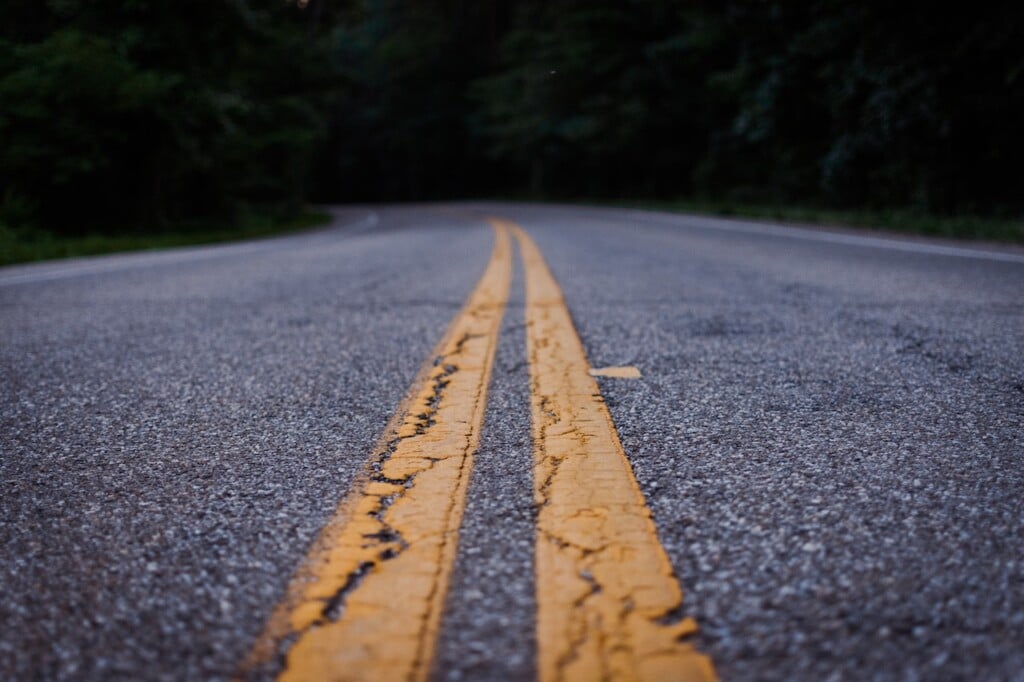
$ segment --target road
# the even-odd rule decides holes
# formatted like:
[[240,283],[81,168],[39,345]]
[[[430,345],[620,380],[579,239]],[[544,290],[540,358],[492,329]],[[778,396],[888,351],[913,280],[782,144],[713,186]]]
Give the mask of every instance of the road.
[[[631,210],[512,204],[460,203],[338,208],[333,225],[310,233],[248,243],[0,268],[0,676],[4,679],[216,679],[365,673],[373,665],[443,680],[586,679],[657,661],[694,679],[750,680],[1024,679],[1024,254],[1020,250]],[[361,633],[375,633],[357,653],[343,652]],[[359,664],[330,672],[336,657]],[[587,368],[622,368],[591,378]]]

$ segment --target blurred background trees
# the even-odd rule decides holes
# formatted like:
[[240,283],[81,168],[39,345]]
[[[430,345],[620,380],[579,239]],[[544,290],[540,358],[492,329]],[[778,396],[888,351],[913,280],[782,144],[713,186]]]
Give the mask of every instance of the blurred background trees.
[[0,222],[72,233],[100,229],[158,230],[169,225],[235,220],[251,211],[287,213],[310,201],[416,200],[484,196],[595,199],[707,197],[723,201],[804,204],[858,208],[906,208],[939,214],[969,213],[1016,218],[1024,213],[1024,128],[1024,10],[1019,3],[972,3],[941,9],[933,3],[627,0],[474,2],[463,0],[5,0],[0,18]]

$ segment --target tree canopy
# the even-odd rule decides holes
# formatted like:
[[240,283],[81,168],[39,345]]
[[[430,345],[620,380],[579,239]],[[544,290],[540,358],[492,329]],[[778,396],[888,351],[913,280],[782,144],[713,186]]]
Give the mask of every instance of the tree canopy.
[[0,13],[0,222],[39,225],[68,233],[96,229],[152,229],[187,221],[228,220],[243,210],[289,210],[309,201],[407,200],[507,195],[563,198],[712,197],[738,201],[801,202],[844,207],[900,207],[945,214],[970,213],[1018,217],[1024,212],[1024,175],[1015,167],[1024,150],[1024,9],[1016,2],[967,3],[940,10],[932,3],[736,0],[725,2],[646,0],[479,3],[462,0],[7,0]]

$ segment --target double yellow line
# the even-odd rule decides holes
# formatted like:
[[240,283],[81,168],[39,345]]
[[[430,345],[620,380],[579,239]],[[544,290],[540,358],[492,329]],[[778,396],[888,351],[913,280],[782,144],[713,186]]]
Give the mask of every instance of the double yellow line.
[[438,635],[474,457],[480,438],[489,381],[512,275],[512,234],[519,243],[526,278],[526,314],[534,451],[534,497],[538,512],[536,563],[538,673],[542,682],[581,680],[715,680],[712,662],[685,640],[697,629],[692,619],[678,619],[682,594],[602,398],[560,290],[534,241],[515,224],[492,218],[496,243],[485,273],[419,375],[410,394],[383,435],[366,471],[321,535],[242,669],[252,671],[283,657],[280,680],[423,680],[428,676]]

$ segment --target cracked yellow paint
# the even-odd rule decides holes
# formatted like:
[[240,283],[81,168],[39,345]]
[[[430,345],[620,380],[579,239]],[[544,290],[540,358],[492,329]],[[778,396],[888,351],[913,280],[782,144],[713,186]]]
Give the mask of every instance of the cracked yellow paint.
[[243,670],[257,669],[275,655],[285,656],[280,680],[425,680],[430,668],[456,546],[474,452],[477,448],[486,405],[486,395],[512,272],[511,241],[506,226],[495,222],[495,246],[486,271],[461,312],[452,323],[404,404],[383,437],[371,465],[312,551],[288,598],[283,601]]
[[536,550],[538,669],[541,682],[588,680],[716,680],[711,660],[684,639],[696,631],[695,621],[678,617],[683,596],[665,552],[657,538],[656,529],[594,378],[560,290],[532,239],[519,228],[513,228],[522,252],[526,276],[526,316],[535,463],[534,491],[538,514]]
[[615,367],[593,368],[588,371],[591,376],[627,379],[637,379],[641,378],[641,374],[638,368],[634,366],[619,366]]

